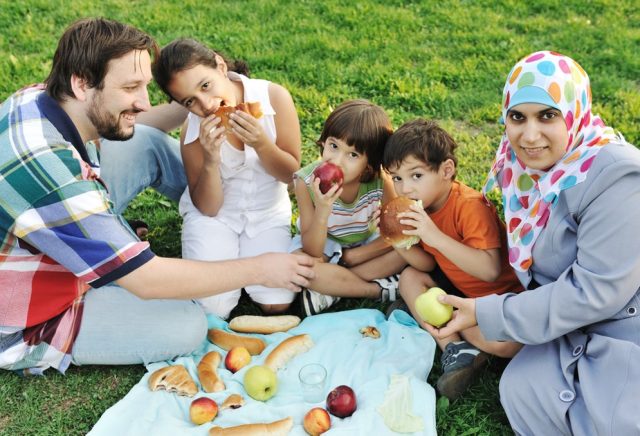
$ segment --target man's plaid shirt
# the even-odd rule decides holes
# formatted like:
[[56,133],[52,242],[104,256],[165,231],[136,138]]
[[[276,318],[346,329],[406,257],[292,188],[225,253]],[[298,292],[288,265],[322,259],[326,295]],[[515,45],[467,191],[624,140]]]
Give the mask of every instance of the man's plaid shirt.
[[44,92],[41,85],[21,90],[6,100],[0,108],[0,368],[39,374],[50,366],[64,372],[71,362],[71,351],[81,323],[84,294],[90,287],[99,287],[122,277],[154,257],[147,243],[139,241],[123,219],[114,213],[105,187],[97,175],[98,167],[90,162],[85,146],[71,120],[58,104]]

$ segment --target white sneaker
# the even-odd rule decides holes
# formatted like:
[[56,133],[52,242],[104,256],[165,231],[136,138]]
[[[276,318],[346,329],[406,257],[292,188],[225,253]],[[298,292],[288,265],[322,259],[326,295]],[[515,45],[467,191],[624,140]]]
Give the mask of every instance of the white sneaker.
[[340,300],[340,297],[335,297],[328,295],[326,295],[306,288],[302,290],[302,307],[306,316],[311,316],[321,312]]
[[397,296],[398,287],[399,279],[399,274],[393,274],[393,275],[383,278],[372,280],[375,282],[381,287],[381,294],[380,301],[384,303],[385,302],[390,301],[392,302],[396,300]]

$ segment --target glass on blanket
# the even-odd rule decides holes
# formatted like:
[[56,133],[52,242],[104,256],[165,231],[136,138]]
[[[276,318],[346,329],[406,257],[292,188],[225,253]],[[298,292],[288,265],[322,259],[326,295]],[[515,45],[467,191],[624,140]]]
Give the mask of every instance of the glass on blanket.
[[325,397],[325,389],[327,372],[323,365],[314,363],[315,364],[308,364],[301,368],[299,372],[299,379],[301,384],[304,401],[308,403],[317,403],[323,401]]

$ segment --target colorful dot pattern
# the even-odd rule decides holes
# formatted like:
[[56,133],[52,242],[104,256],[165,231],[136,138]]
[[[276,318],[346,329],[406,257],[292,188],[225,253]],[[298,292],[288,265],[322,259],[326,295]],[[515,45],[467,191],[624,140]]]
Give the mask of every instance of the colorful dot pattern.
[[511,97],[520,89],[526,86],[534,86],[544,89],[561,110],[569,135],[566,153],[554,166],[545,171],[527,168],[515,155],[505,133],[503,136],[492,167],[483,190],[485,194],[494,189],[501,189],[507,227],[510,263],[516,270],[527,271],[533,263],[532,250],[536,240],[546,225],[561,192],[584,181],[596,155],[604,145],[616,139],[613,130],[605,125],[601,118],[591,113],[591,94],[588,76],[582,67],[570,58],[551,51],[540,51],[521,59],[510,72],[503,91],[502,116],[505,120]]

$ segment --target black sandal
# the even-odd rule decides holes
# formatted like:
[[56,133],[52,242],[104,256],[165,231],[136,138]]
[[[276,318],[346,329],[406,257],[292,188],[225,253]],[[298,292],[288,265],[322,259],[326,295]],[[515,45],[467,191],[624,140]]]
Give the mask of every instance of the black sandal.
[[146,222],[142,220],[135,219],[133,220],[127,220],[127,222],[131,228],[136,234],[140,240],[146,240],[149,232],[149,227]]

